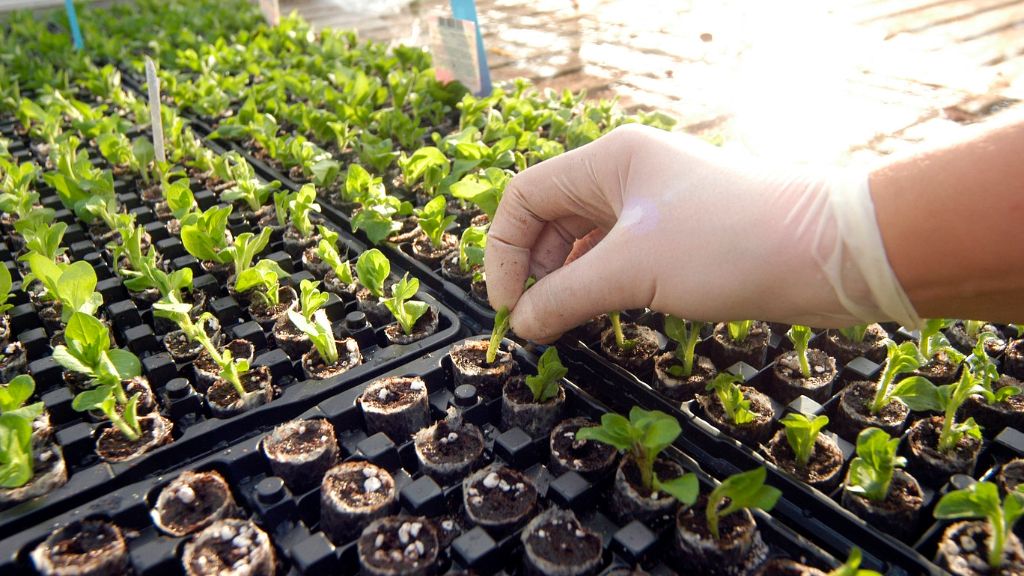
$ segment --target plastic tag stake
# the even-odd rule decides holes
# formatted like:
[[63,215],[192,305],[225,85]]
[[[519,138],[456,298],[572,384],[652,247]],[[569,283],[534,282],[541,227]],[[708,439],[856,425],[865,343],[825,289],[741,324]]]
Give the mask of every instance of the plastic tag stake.
[[77,50],[81,50],[84,48],[84,44],[77,17],[76,9],[73,0],[65,0],[65,5],[74,45]]
[[146,57],[145,64],[148,92],[149,105],[151,120],[153,142],[156,159],[161,163],[166,163],[162,122],[160,91],[159,79],[156,73],[156,68],[154,63],[151,58]]

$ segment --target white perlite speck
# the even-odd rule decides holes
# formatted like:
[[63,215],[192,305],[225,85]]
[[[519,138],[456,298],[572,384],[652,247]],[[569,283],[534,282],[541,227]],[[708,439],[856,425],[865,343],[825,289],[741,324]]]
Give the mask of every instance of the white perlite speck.
[[491,472],[484,478],[482,482],[483,486],[489,489],[492,489],[498,486],[501,481],[497,473]]
[[364,477],[369,478],[378,476],[377,468],[367,467],[362,470]]
[[385,401],[388,399],[389,393],[387,389],[383,387],[379,390],[379,391],[377,395],[380,401]]
[[446,438],[448,442],[455,442],[458,438],[458,434],[454,432],[450,432],[447,436],[447,438]]
[[300,435],[305,433],[307,430],[307,429],[305,425],[300,425],[298,428],[298,432]]
[[190,486],[186,485],[182,485],[177,491],[176,495],[179,500],[186,504],[190,504],[195,501],[196,496],[194,490]]
[[398,532],[398,537],[401,544],[407,544],[410,539],[410,523],[404,523],[399,526]]
[[364,492],[369,493],[375,492],[382,487],[382,483],[380,479],[374,476],[367,478],[364,482]]
[[442,529],[446,531],[446,532],[449,531],[453,530],[455,526],[454,521],[450,520],[442,520],[441,525]]
[[415,380],[410,384],[409,389],[417,391],[425,389],[425,383],[421,380]]
[[376,548],[380,548],[383,544],[384,540],[384,535],[382,534],[378,534],[375,539],[374,544]]
[[405,556],[409,558],[414,558],[414,559],[419,557],[415,543],[411,543],[405,548],[404,552]]

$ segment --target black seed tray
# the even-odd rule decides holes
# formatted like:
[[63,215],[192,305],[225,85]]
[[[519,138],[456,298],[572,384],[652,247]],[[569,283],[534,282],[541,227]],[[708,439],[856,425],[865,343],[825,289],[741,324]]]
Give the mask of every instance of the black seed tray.
[[[141,576],[181,573],[180,558],[182,539],[159,534],[148,514],[160,490],[184,470],[218,470],[228,481],[244,516],[250,517],[267,532],[275,545],[279,574],[358,574],[355,542],[333,545],[319,529],[320,487],[294,495],[272,474],[259,446],[262,438],[273,426],[268,422],[254,423],[256,435],[181,468],[169,468],[162,474],[121,488],[51,520],[22,530],[0,542],[0,572],[6,575],[34,574],[28,553],[57,527],[79,519],[101,518],[113,521],[124,530],[135,572]],[[442,486],[420,473],[410,441],[397,445],[382,433],[367,437],[356,400],[365,388],[363,384],[328,398],[312,409],[275,418],[275,422],[296,416],[329,418],[335,428],[344,460],[368,460],[387,469],[396,480],[402,514],[427,516],[436,521],[452,520],[451,543],[441,556],[437,572],[470,569],[477,573],[522,574],[519,534],[496,536],[479,527],[469,526],[461,514],[461,488],[459,484]],[[664,561],[668,535],[661,529],[634,521],[623,526],[611,521],[602,493],[609,483],[607,478],[591,484],[572,472],[555,478],[547,467],[547,438],[531,438],[518,427],[503,431],[498,428],[499,400],[464,407],[464,417],[480,426],[486,437],[485,459],[508,464],[525,472],[537,484],[542,508],[557,505],[573,509],[583,524],[603,537],[602,570],[639,564],[655,574],[674,573]],[[772,557],[788,557],[826,569],[837,564],[834,559],[815,545],[818,535],[805,538],[763,512],[754,514]],[[446,348],[425,354],[422,358],[391,371],[388,375],[421,376],[429,389],[432,418],[440,418],[453,398],[451,371]],[[597,420],[606,409],[587,393],[566,380],[567,417],[581,414]],[[703,490],[709,490],[713,480],[675,446],[666,453],[700,476]],[[533,371],[535,357],[507,341],[522,371]],[[865,566],[878,567],[869,556]]]
[[[929,560],[934,557],[937,539],[946,523],[931,521],[934,503],[947,491],[963,487],[977,480],[991,478],[1002,464],[1012,458],[1024,456],[1024,435],[1010,427],[986,440],[973,476],[956,475],[938,485],[928,485],[927,478],[919,477],[925,498],[921,524],[913,540],[904,542],[875,528],[840,506],[841,487],[826,494],[787,474],[766,457],[760,448],[745,445],[705,420],[700,404],[695,401],[677,402],[659,393],[651,384],[652,375],[639,376],[609,360],[600,350],[600,344],[594,339],[581,340],[579,331],[566,335],[558,344],[567,351],[570,374],[590,384],[593,392],[604,401],[608,395],[626,395],[637,405],[664,410],[677,416],[684,427],[683,436],[687,451],[713,475],[722,476],[755,466],[766,466],[769,472],[768,483],[783,489],[787,499],[797,505],[793,510],[777,507],[775,516],[793,526],[814,526],[814,532],[847,541],[878,557],[897,573],[945,574]],[[776,334],[784,334],[785,326],[774,326],[768,353],[769,363],[760,370],[742,362],[724,369],[744,378],[745,384],[763,391],[773,368],[773,358],[792,346],[784,336],[780,340]],[[810,417],[826,413],[834,423],[833,411],[839,397],[835,396],[823,405],[803,396],[785,406],[772,399],[775,418],[773,432],[782,428],[776,421],[789,412],[800,412]],[[882,366],[864,358],[858,358],[841,367],[834,395],[849,381],[877,378]],[[825,432],[836,440],[844,457],[843,477],[854,454],[854,443],[829,432],[828,425]],[[661,331],[660,316],[649,313],[638,313],[630,319]],[[916,336],[896,326],[885,326],[894,340],[903,341]],[[659,332],[660,345],[663,350],[675,346]],[[697,354],[706,354],[707,339],[697,346]],[[840,549],[824,546],[832,552],[838,554]],[[903,441],[900,450],[905,452],[906,445]]]

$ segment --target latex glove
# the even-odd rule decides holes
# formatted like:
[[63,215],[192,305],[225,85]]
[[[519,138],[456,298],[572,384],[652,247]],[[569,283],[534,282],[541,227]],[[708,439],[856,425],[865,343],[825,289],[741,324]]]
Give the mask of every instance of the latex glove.
[[[757,319],[832,328],[892,319],[912,328],[921,322],[888,263],[876,221],[866,174],[821,173],[799,168],[779,167],[732,154],[694,138],[637,125],[626,125],[585,146],[532,167],[511,179],[490,229],[484,263],[491,306],[512,308],[511,326],[518,336],[544,342],[602,312],[646,307],[688,319],[710,321]],[[524,282],[531,273],[540,280],[523,294]]]

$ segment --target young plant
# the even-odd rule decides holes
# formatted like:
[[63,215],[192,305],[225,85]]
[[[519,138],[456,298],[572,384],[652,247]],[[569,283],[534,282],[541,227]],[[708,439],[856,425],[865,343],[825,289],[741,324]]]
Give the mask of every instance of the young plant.
[[620,311],[613,311],[608,313],[608,316],[612,325],[616,345],[620,350],[627,351],[632,350],[638,343],[638,341],[634,339],[626,339],[622,328]]
[[695,355],[695,348],[699,340],[704,323],[697,321],[689,322],[671,315],[666,315],[664,322],[666,335],[678,343],[674,354],[679,364],[670,366],[667,371],[671,375],[677,378],[687,378],[692,375]]
[[401,280],[392,286],[392,297],[384,301],[385,305],[395,318],[405,335],[411,335],[416,323],[429,309],[429,305],[423,301],[411,300],[419,290],[419,281],[415,278],[410,278],[407,273]]
[[398,164],[402,172],[405,186],[412,190],[419,181],[423,180],[423,189],[430,194],[435,193],[438,185],[450,172],[450,164],[448,160],[440,150],[433,146],[426,146],[416,150],[411,156],[407,157],[403,154],[398,160]]
[[495,314],[494,324],[485,355],[485,360],[487,364],[491,364],[496,361],[498,352],[499,352],[501,343],[510,328],[510,311],[507,307],[503,307]]
[[362,253],[356,261],[356,271],[360,284],[379,300],[383,300],[385,296],[385,283],[390,274],[390,263],[386,256],[377,249],[373,248]]
[[233,359],[230,349],[224,349],[221,353],[219,358],[214,358],[220,368],[219,377],[230,383],[236,391],[240,398],[244,398],[247,393],[242,383],[242,377],[251,370],[250,362],[244,358]]
[[23,238],[28,253],[18,257],[22,261],[27,261],[30,253],[38,254],[54,262],[59,255],[63,254],[66,250],[61,243],[68,224],[61,222],[52,223],[51,214],[42,209],[38,214],[31,214],[14,222],[15,231]]
[[219,263],[226,263],[226,258],[221,254],[228,246],[228,234],[227,230],[228,218],[233,209],[229,206],[213,206],[195,217],[189,222],[182,221],[180,234],[182,243],[187,251],[197,259],[207,261]]
[[935,387],[934,406],[930,409],[943,411],[943,423],[938,442],[938,450],[942,453],[948,453],[952,451],[963,437],[968,436],[980,441],[982,437],[981,429],[972,417],[962,422],[956,422],[956,415],[962,405],[971,396],[975,394],[989,395],[990,393],[970,370],[963,370],[960,378],[956,383]]
[[222,361],[221,354],[206,332],[206,323],[215,318],[211,312],[205,312],[194,322],[191,316],[192,305],[181,302],[177,294],[167,294],[159,301],[153,304],[154,315],[160,317],[168,319],[176,324],[190,342],[198,342],[219,366]]
[[39,254],[31,253],[28,260],[31,272],[31,277],[41,282],[45,288],[47,298],[61,303],[62,321],[67,322],[76,311],[88,315],[93,314],[102,304],[102,297],[95,289],[97,282],[96,272],[86,261],[78,261],[68,265],[60,265]]
[[313,225],[310,219],[310,212],[321,212],[321,207],[316,201],[316,190],[313,184],[304,184],[294,196],[289,199],[288,206],[291,223],[303,238],[311,237],[313,234]]
[[973,352],[966,360],[967,364],[965,371],[970,371],[984,391],[981,393],[989,404],[997,404],[1005,401],[1009,398],[1021,393],[1021,389],[1016,386],[1004,386],[997,389],[993,389],[993,383],[1000,379],[998,368],[993,360],[988,356],[985,344],[987,340],[996,339],[995,335],[989,332],[982,332],[978,336]]
[[300,291],[299,298],[301,315],[308,321],[311,321],[315,312],[323,307],[329,299],[329,294],[318,290],[319,282],[304,279],[300,283]]
[[754,421],[755,415],[750,409],[751,402],[746,399],[739,385],[744,379],[740,376],[723,372],[716,375],[714,379],[705,386],[707,391],[714,391],[729,421],[735,425],[743,425]]
[[6,265],[0,264],[0,315],[6,314],[7,310],[11,309],[14,305],[7,303],[11,296],[11,290],[13,285],[12,276]]
[[[510,171],[491,166],[479,174],[468,174],[450,185],[450,190],[452,197],[473,203],[493,221],[499,203],[506,187],[512,176]],[[456,159],[456,165],[465,161]]]
[[2,413],[0,417],[0,488],[8,489],[22,487],[31,480],[33,475],[32,422],[24,417],[16,414]]
[[69,319],[64,334],[66,344],[56,346],[53,351],[53,359],[65,369],[80,373],[102,386],[114,385],[113,392],[119,404],[124,404],[128,401],[119,383],[141,374],[141,364],[137,356],[126,350],[120,349],[111,349],[108,327],[97,319],[83,312],[75,312]]
[[882,502],[887,498],[895,470],[906,465],[906,458],[897,455],[900,439],[891,437],[881,429],[872,427],[861,431],[857,437],[856,448],[857,456],[851,461],[847,488],[852,494],[857,494],[873,502]]
[[705,513],[709,530],[717,541],[720,537],[719,527],[721,518],[744,509],[758,509],[769,511],[774,507],[781,495],[781,491],[773,487],[765,485],[767,471],[763,466],[749,471],[733,475],[727,478],[713,490],[709,496]]
[[354,204],[364,204],[368,198],[378,198],[386,195],[384,186],[381,178],[373,176],[359,164],[351,164],[347,171],[345,183],[340,192],[343,203]]
[[199,210],[190,187],[189,180],[184,177],[173,182],[167,182],[163,187],[165,199],[173,217],[183,226],[195,222],[203,214]]
[[538,374],[525,377],[525,383],[531,391],[535,403],[544,403],[558,395],[560,381],[568,373],[568,369],[561,363],[555,346],[550,346],[541,356],[538,361]]
[[292,323],[301,331],[309,337],[320,356],[328,366],[336,364],[339,356],[333,330],[324,310],[318,309],[312,315],[311,319],[294,310],[288,310],[288,316]]
[[944,319],[927,319],[921,329],[918,347],[921,365],[925,365],[934,359],[941,352],[945,352],[952,363],[958,364],[964,360],[964,355],[954,348],[942,332],[951,322]]
[[243,291],[238,289],[237,284],[244,272],[252,266],[253,259],[266,248],[270,240],[271,228],[267,227],[262,229],[258,236],[248,232],[240,234],[235,238],[233,244],[223,249],[218,257],[222,263],[232,263],[235,275],[236,291]]
[[322,262],[328,265],[338,278],[341,283],[345,285],[349,285],[353,283],[353,279],[351,267],[347,260],[343,259],[337,248],[339,234],[320,224],[318,228],[321,238],[317,245],[315,252]]
[[793,345],[798,359],[801,375],[805,378],[810,378],[812,374],[807,354],[808,348],[808,343],[812,335],[810,327],[799,325],[792,325],[787,332],[787,336]]
[[243,270],[236,280],[236,291],[243,293],[252,291],[253,296],[259,300],[265,307],[270,308],[280,304],[280,288],[279,279],[287,274],[274,260],[262,259],[256,265]]
[[229,164],[230,180],[234,181],[234,186],[221,192],[220,199],[227,202],[242,202],[250,210],[254,212],[260,210],[281,186],[281,182],[275,180],[265,184],[255,177],[255,172],[248,162],[239,157],[238,161]]
[[861,344],[866,336],[869,324],[861,324],[839,329],[838,331],[847,341]]
[[466,228],[461,235],[459,244],[458,261],[459,269],[463,274],[467,274],[476,267],[482,266],[483,262],[487,236],[487,230],[486,226],[472,226]]
[[841,566],[829,572],[826,576],[881,576],[881,574],[873,570],[860,569],[862,558],[862,551],[855,547],[851,549],[850,554],[846,562]]
[[743,321],[736,321],[728,322],[727,327],[729,335],[733,342],[739,344],[744,342],[749,335],[754,323],[754,320],[745,320]]
[[820,415],[811,420],[801,413],[791,412],[781,419],[780,423],[784,426],[786,439],[794,454],[797,463],[803,470],[808,466],[818,436],[821,430],[829,423],[828,416]]
[[[130,441],[134,441],[140,438],[142,433],[137,414],[138,402],[141,396],[141,392],[135,394],[122,404],[118,399],[119,395],[123,396],[124,392],[119,383],[109,383],[81,392],[72,400],[72,408],[81,412],[95,410],[101,411],[122,434]],[[120,412],[116,409],[119,405],[123,407]]]
[[992,536],[986,540],[988,545],[988,565],[996,573],[1003,564],[1005,545],[1013,530],[1014,525],[1024,514],[1024,493],[1016,489],[1009,492],[1000,503],[999,490],[996,484],[986,481],[974,483],[967,488],[949,492],[940,499],[934,511],[935,518],[944,520],[981,518],[988,521]]
[[594,440],[628,452],[632,457],[640,474],[642,487],[646,492],[661,491],[667,492],[685,504],[690,505],[696,501],[699,491],[699,485],[695,474],[689,473],[675,479],[665,480],[659,479],[653,467],[660,453],[674,442],[681,432],[681,427],[675,418],[661,411],[647,411],[635,406],[631,410],[628,419],[618,414],[607,413],[602,416],[600,426],[582,428],[577,430],[576,440]]
[[921,366],[921,360],[917,346],[912,342],[905,342],[899,345],[890,340],[886,340],[887,352],[887,360],[879,382],[876,394],[869,407],[870,414],[877,414],[893,400],[900,400],[912,410],[917,411],[929,410],[934,404],[934,386],[926,378],[919,376],[911,376],[894,385],[893,382],[898,375],[913,371]]
[[438,195],[431,200],[421,209],[416,212],[418,219],[418,225],[427,237],[434,248],[439,249],[443,247],[443,239],[446,228],[452,224],[455,220],[455,216],[446,216],[446,197]]

